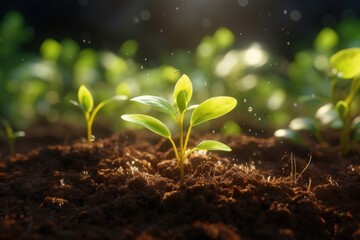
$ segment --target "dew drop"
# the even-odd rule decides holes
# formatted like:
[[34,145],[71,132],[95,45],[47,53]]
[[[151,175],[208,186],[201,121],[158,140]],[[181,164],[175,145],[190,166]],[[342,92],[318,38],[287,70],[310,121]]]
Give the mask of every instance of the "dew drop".
[[212,130],[212,133],[215,133],[215,130]]
[[250,106],[249,108],[248,106],[248,112],[252,112],[253,110],[254,109]]
[[94,135],[91,135],[90,140],[92,142],[94,142],[96,138]]
[[290,44],[289,40],[287,43],[288,47]]
[[247,99],[243,99],[243,102],[246,103],[247,101]]
[[144,61],[147,61],[147,58],[144,58]]
[[143,66],[140,66],[141,69],[143,69]]

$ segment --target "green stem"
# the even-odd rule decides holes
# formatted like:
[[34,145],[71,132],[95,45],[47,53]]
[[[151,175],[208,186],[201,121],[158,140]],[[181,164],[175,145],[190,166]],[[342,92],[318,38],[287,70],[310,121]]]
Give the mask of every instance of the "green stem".
[[184,176],[184,168],[182,163],[181,165],[181,160],[175,143],[171,138],[168,138],[171,143],[175,153],[176,158],[178,162],[180,169],[180,177],[181,181],[183,180]]
[[336,79],[331,79],[330,84],[330,99],[333,104],[335,104],[336,100],[335,102],[335,96],[334,98],[335,94],[335,89],[337,81]]
[[350,119],[350,113],[349,109],[343,114],[342,118],[344,125],[342,129],[342,130],[340,138],[341,152],[343,157],[347,156],[351,148],[350,147],[350,128],[351,124]]
[[351,105],[360,87],[360,78],[355,78],[352,82],[349,95],[346,97],[345,101],[348,105],[348,107],[342,116],[341,115],[344,125],[341,133],[340,140],[341,152],[343,157],[347,156],[351,148],[350,132],[351,128],[350,114],[351,112]]
[[93,142],[91,141],[92,135],[92,121],[90,120],[91,118],[89,113],[85,112],[84,111],[86,121],[87,129],[87,139],[88,143],[89,143]]

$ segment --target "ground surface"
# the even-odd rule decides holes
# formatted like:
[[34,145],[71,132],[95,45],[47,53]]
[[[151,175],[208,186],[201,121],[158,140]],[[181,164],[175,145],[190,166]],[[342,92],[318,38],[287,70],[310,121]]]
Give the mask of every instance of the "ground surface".
[[[194,137],[192,144],[204,138],[217,139],[229,144],[234,151],[230,152],[194,153],[186,164],[184,182],[179,182],[179,172],[170,144],[162,139],[141,133],[125,132],[120,135],[105,139],[98,139],[92,144],[80,142],[46,146],[34,149],[26,154],[19,154],[11,158],[2,157],[0,169],[0,239],[190,239],[360,239],[360,155],[356,152],[346,159],[342,159],[331,149],[327,151],[319,150],[315,144],[311,150],[270,138],[262,139],[244,136],[222,137],[216,134]],[[296,175],[291,174],[291,160],[297,164]],[[311,164],[302,175],[298,175],[303,170],[311,157]]]

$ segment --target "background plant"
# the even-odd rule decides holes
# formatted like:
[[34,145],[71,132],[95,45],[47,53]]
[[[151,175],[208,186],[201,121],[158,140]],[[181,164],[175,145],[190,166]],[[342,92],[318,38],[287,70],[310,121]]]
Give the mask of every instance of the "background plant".
[[23,131],[14,131],[9,122],[4,119],[1,119],[0,121],[2,124],[4,128],[4,130],[1,130],[0,128],[0,137],[6,142],[7,142],[8,147],[9,155],[14,155],[16,151],[15,150],[16,139],[20,137],[24,137],[25,136],[25,132]]
[[[357,138],[358,118],[352,120],[352,116],[354,113],[353,104],[360,87],[360,69],[359,65],[360,59],[360,48],[349,48],[339,51],[330,57],[329,62],[332,70],[330,78],[330,82],[328,98],[328,102],[317,110],[314,118],[304,117],[297,118],[291,121],[289,125],[289,129],[280,129],[275,132],[275,136],[289,138],[299,143],[303,142],[301,136],[295,132],[298,131],[305,130],[313,134],[320,143],[324,146],[328,146],[321,135],[321,126],[328,126],[335,129],[339,129],[340,133],[339,139],[341,152],[343,156],[347,156]],[[352,139],[351,129],[354,133]],[[345,83],[340,80],[345,80]]]
[[[231,151],[231,149],[226,145],[220,142],[212,140],[205,140],[200,143],[194,148],[188,149],[188,144],[191,133],[192,127],[196,126],[211,119],[217,118],[229,112],[234,109],[237,103],[235,98],[222,96],[218,97],[214,97],[207,100],[198,105],[189,105],[193,91],[192,84],[187,75],[183,75],[176,83],[173,93],[173,105],[161,97],[145,95],[133,98],[130,100],[147,105],[158,111],[168,114],[174,119],[178,126],[179,130],[179,143],[177,145],[172,138],[171,132],[167,126],[159,120],[151,116],[140,114],[130,114],[122,115],[121,118],[126,121],[138,124],[163,137],[167,138],[172,144],[180,170],[180,177],[182,181],[184,177],[184,163],[185,161],[191,153],[197,150],[212,150]],[[184,128],[185,113],[189,111],[193,111],[191,116],[189,125],[187,131]]]
[[94,141],[95,137],[92,134],[92,126],[96,115],[101,108],[105,106],[105,105],[117,100],[126,100],[127,98],[126,96],[122,95],[118,95],[106,100],[101,102],[94,108],[94,103],[93,98],[91,93],[86,87],[82,85],[79,89],[78,92],[78,102],[72,100],[69,102],[80,108],[83,112],[85,117],[87,129],[87,140],[89,143]]

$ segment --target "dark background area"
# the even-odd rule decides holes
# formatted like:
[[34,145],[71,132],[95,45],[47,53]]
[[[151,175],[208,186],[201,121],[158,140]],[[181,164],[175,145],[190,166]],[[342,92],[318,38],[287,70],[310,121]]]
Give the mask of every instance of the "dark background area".
[[53,38],[59,40],[65,38],[71,38],[77,41],[83,47],[117,50],[122,42],[131,38],[138,40],[140,44],[140,54],[150,59],[156,57],[165,52],[171,52],[180,48],[190,51],[194,50],[204,35],[213,34],[216,29],[223,26],[233,31],[237,40],[237,46],[244,47],[255,41],[264,44],[269,50],[290,58],[295,51],[301,46],[310,46],[315,35],[325,26],[333,27],[341,19],[351,17],[358,17],[360,13],[360,1],[348,0],[278,0],[274,1],[264,0],[133,0],[39,0],[27,1],[1,0],[0,14],[1,20],[7,12],[15,10],[21,13],[24,17],[26,24],[32,28],[33,38],[31,42],[24,47],[28,50],[38,51],[40,44],[47,38]]

